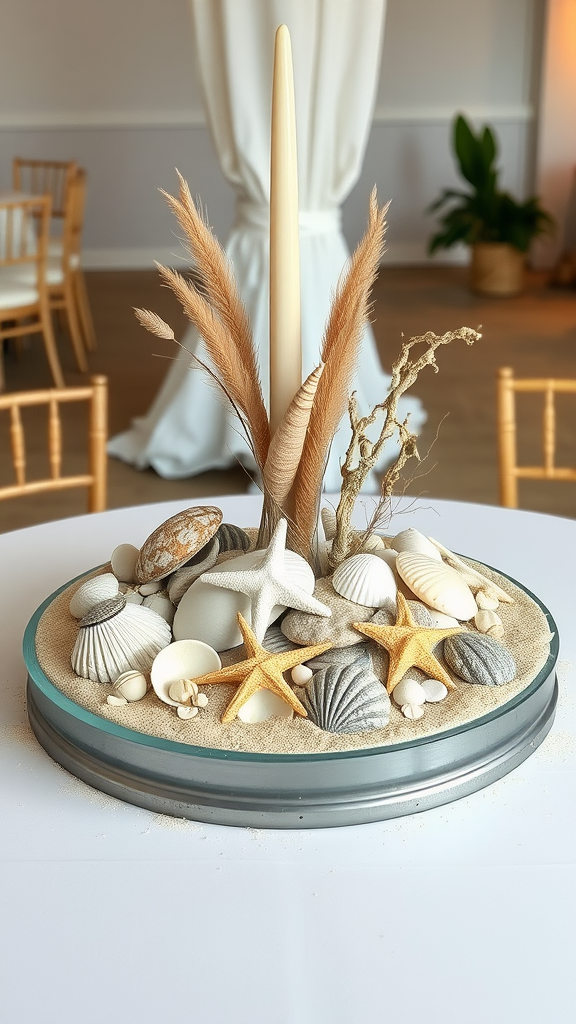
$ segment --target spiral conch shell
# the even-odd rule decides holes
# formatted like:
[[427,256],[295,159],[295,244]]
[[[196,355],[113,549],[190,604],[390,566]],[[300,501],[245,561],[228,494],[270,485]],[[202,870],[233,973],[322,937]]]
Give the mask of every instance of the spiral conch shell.
[[321,363],[306,379],[294,397],[275,433],[271,440],[263,472],[264,484],[276,502],[282,504],[290,490],[299,464],[314,398],[319,381],[325,365]]

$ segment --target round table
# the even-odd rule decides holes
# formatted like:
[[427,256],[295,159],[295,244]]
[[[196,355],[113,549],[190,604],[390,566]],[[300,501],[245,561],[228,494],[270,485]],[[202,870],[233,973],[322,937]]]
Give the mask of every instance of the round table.
[[[572,1024],[576,905],[574,801],[576,794],[575,700],[576,604],[573,582],[576,547],[576,521],[476,505],[437,501],[394,520],[392,531],[413,525],[453,548],[499,568],[541,597],[560,628],[559,703],[554,729],[536,753],[504,779],[469,797],[418,815],[366,825],[323,830],[279,832],[201,824],[155,814],[115,800],[87,787],[54,764],[34,739],[26,719],[21,638],[30,615],[47,595],[88,567],[104,562],[119,542],[141,543],[160,522],[185,506],[182,502],[115,510],[0,535],[2,574],[2,847],[3,1007],[9,1024],[100,1024],[103,1019],[151,1024],[165,1017],[213,1024],[346,1024],[357,1021],[525,1024]],[[226,520],[244,527],[258,522],[259,500],[255,497],[212,497],[192,502],[220,505]]]

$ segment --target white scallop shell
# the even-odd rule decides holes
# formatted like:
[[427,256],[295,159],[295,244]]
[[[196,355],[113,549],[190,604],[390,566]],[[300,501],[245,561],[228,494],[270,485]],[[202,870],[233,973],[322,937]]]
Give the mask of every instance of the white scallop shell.
[[143,673],[132,670],[125,671],[118,677],[113,685],[113,690],[115,695],[121,697],[130,702],[138,701],[144,697],[147,691],[148,685],[147,678]]
[[78,619],[82,618],[96,605],[105,600],[116,597],[119,592],[118,579],[111,573],[105,573],[85,581],[78,589],[70,600],[69,609],[72,615]]
[[165,703],[178,708],[180,703],[170,697],[169,690],[171,685],[181,679],[192,679],[206,673],[219,670],[221,666],[221,661],[216,651],[206,644],[197,640],[185,639],[173,643],[163,649],[157,656],[152,665],[150,676],[153,688],[158,697]]
[[[173,623],[174,640],[189,639],[201,640],[217,651],[222,651],[239,646],[243,642],[237,621],[238,611],[249,623],[251,616],[251,601],[247,595],[196,580],[185,593],[178,606]],[[285,567],[289,579],[311,595],[315,584],[314,573],[306,561],[288,548],[285,552]],[[226,562],[226,570],[245,570],[253,567],[263,560],[265,552],[258,550],[235,557]],[[275,621],[285,609],[283,605],[275,605],[271,612],[268,625]],[[220,566],[216,566],[206,574],[221,571]]]
[[441,563],[442,559],[440,552],[428,539],[428,538],[415,528],[410,527],[396,535],[391,541],[391,546],[398,552],[410,551],[425,554],[437,561]]
[[448,693],[448,689],[441,681],[431,678],[424,680],[421,685],[426,697],[426,703],[437,703],[444,699]]
[[419,552],[404,551],[399,553],[396,562],[397,571],[402,579],[417,597],[432,608],[461,621],[466,621],[474,617],[477,607],[473,594],[457,572],[447,565]]
[[379,553],[385,549],[383,539],[379,536],[375,534],[370,534],[363,542],[360,551],[362,553]]
[[361,553],[345,560],[337,569],[332,578],[332,582],[334,589],[339,595],[352,602],[366,606],[379,608],[385,606],[395,607],[397,588],[393,573],[389,566],[380,558],[373,554]]
[[116,547],[112,553],[111,558],[111,564],[113,572],[119,581],[127,583],[132,583],[135,578],[135,567],[140,554],[139,549],[127,542]]
[[94,608],[82,619],[71,659],[73,671],[79,676],[103,683],[114,683],[122,673],[132,669],[145,673],[149,671],[158,652],[169,644],[171,639],[170,626],[150,608],[126,603],[122,597],[102,602]]

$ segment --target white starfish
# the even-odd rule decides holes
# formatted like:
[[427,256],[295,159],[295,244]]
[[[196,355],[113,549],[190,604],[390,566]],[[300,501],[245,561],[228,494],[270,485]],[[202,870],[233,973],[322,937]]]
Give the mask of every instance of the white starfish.
[[276,604],[325,617],[331,616],[331,610],[300,587],[290,580],[285,561],[285,548],[287,529],[287,521],[281,518],[275,530],[263,559],[251,569],[242,570],[204,573],[200,578],[201,582],[243,593],[249,597],[251,606],[251,627],[260,643],[263,639],[269,622],[271,610]]

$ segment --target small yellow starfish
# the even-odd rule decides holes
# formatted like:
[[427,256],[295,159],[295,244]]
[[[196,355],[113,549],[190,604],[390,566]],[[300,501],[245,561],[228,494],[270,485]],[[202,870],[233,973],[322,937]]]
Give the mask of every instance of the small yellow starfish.
[[454,689],[455,685],[448,673],[432,653],[432,648],[444,638],[466,631],[459,627],[440,629],[420,627],[415,623],[406,600],[401,592],[397,593],[397,614],[396,623],[392,626],[373,624],[369,622],[353,624],[356,629],[385,648],[389,654],[389,665],[387,683],[387,691],[390,695],[410,667],[414,666],[420,668],[432,678],[439,680],[449,689]]
[[222,723],[227,723],[233,720],[240,709],[254,693],[263,688],[270,690],[290,705],[295,712],[304,717],[308,716],[306,710],[284,679],[282,673],[295,667],[329,649],[333,645],[328,642],[285,652],[273,653],[265,650],[258,641],[254,633],[240,613],[237,614],[238,622],[243,638],[245,649],[249,656],[246,660],[193,679],[196,685],[201,686],[219,683],[241,683],[221,719]]

